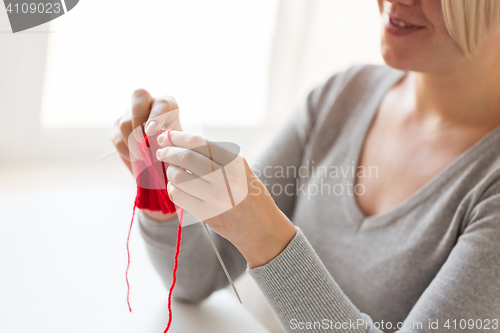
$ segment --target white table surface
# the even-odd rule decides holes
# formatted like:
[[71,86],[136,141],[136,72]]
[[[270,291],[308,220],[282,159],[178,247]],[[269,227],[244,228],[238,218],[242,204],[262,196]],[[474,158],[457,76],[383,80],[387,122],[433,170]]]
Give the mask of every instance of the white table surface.
[[[168,319],[167,304],[167,292],[149,261],[136,224],[130,241],[131,257],[130,279],[132,313],[127,312],[125,274],[127,259],[125,244],[135,194],[133,181],[124,168],[117,168],[114,161],[100,163],[75,166],[38,166],[3,168],[0,177],[0,332],[17,333],[38,333],[163,332]],[[208,300],[196,306],[173,302],[173,323],[170,332],[218,332],[258,333],[269,332],[244,309],[227,289],[212,294]]]

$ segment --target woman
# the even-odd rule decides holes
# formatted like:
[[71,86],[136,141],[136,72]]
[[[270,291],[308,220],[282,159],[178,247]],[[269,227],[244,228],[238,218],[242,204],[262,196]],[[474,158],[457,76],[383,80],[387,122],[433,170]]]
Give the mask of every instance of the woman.
[[[158,141],[163,148],[158,151],[158,159],[172,164],[167,171],[169,193],[174,202],[196,216],[211,208],[217,212],[205,220],[218,235],[218,244],[233,277],[241,274],[246,268],[262,290],[285,331],[400,332],[500,332],[500,0],[378,0],[383,21],[382,54],[388,66],[358,66],[339,73],[311,92],[306,101],[278,136],[253,172],[247,167],[247,178],[238,182],[237,189],[250,188],[250,194],[235,207],[217,215],[226,209],[215,185],[207,181],[205,186],[181,189],[180,183],[197,176],[197,168],[208,167],[211,161],[206,154],[187,151],[204,139],[182,132],[175,110],[177,106],[171,97],[154,99],[143,89],[133,94],[132,110],[118,122],[114,143],[130,169],[126,139],[133,129],[146,122],[146,133],[153,134],[164,125],[173,129],[171,140],[175,147],[162,135]],[[225,285],[226,281],[201,227],[197,225],[185,228],[176,298],[198,302]],[[144,210],[140,214],[140,226],[155,267],[168,285],[172,268],[171,256],[175,243],[177,217]],[[257,177],[266,184],[270,197]]]

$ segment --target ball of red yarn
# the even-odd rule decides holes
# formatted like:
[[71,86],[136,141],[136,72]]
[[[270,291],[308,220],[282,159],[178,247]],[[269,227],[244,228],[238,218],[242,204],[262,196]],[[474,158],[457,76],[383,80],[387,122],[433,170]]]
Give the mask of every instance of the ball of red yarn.
[[136,170],[141,170],[136,177],[137,187],[136,206],[140,209],[145,209],[153,211],[160,211],[164,214],[172,213],[176,212],[175,204],[170,199],[166,187],[168,183],[165,171],[169,164],[158,161],[156,157],[156,152],[160,147],[157,142],[157,138],[163,131],[149,137],[145,134],[138,146],[142,160],[136,161]]

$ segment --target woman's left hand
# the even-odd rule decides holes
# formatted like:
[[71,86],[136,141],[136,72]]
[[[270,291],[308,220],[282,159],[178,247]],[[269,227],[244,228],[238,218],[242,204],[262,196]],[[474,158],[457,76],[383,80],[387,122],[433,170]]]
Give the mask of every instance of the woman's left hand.
[[169,181],[167,189],[173,202],[207,224],[217,233],[234,244],[247,260],[251,269],[268,263],[282,251],[296,234],[296,229],[290,221],[278,208],[263,184],[255,175],[239,152],[239,148],[233,144],[211,142],[200,136],[185,132],[171,131],[169,140],[168,134],[164,133],[158,137],[158,143],[162,148],[157,151],[157,158],[161,161],[169,163],[166,173]]

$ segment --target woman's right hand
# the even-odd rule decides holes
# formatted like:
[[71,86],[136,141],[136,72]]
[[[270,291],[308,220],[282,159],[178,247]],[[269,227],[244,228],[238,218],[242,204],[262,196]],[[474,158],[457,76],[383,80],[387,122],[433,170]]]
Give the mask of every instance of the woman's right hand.
[[[133,175],[131,160],[131,152],[137,158],[137,150],[133,148],[139,143],[142,136],[138,134],[143,132],[136,129],[143,124],[145,133],[149,136],[156,134],[162,127],[169,128],[176,131],[183,131],[179,119],[179,109],[177,103],[173,97],[169,96],[154,98],[145,89],[137,89],[132,95],[131,104],[131,108],[120,118],[115,122],[112,133],[111,139],[123,162]],[[152,212],[144,210],[146,215],[157,220],[162,220],[171,219],[170,215],[164,215],[160,212]]]

